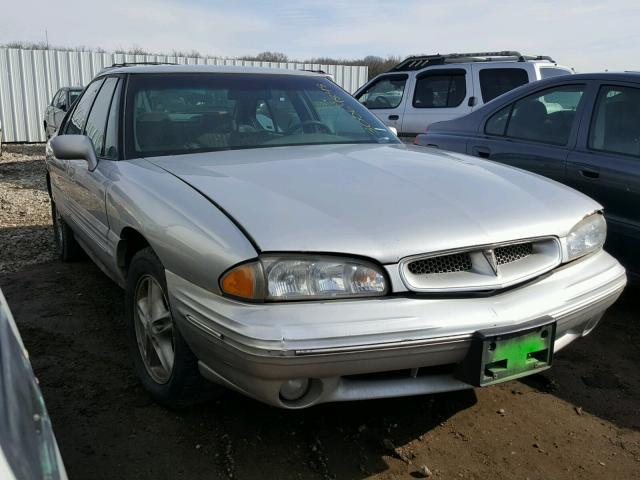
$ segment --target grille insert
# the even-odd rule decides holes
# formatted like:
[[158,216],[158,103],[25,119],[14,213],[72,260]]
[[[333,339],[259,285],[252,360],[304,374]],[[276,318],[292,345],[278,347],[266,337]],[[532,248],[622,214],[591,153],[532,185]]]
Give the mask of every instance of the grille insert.
[[533,244],[530,242],[495,248],[494,253],[495,251],[496,260],[498,265],[508,264],[529,256],[533,254]]
[[471,271],[472,267],[472,262],[469,253],[459,253],[455,254],[441,256],[417,260],[408,264],[408,268],[411,273],[417,275],[436,274]]

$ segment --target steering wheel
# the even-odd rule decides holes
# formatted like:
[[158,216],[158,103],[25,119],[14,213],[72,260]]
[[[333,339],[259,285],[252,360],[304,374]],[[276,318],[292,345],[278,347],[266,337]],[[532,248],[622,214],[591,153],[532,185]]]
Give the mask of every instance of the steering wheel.
[[296,123],[288,128],[284,133],[287,134],[291,134],[299,130],[305,131],[304,128],[306,126],[313,126],[317,127],[316,129],[324,130],[324,133],[331,134],[333,133],[329,126],[324,123],[320,121],[314,120],[307,120],[300,122]]
[[391,108],[391,104],[387,98],[385,96],[379,95],[374,100],[374,102],[378,108]]

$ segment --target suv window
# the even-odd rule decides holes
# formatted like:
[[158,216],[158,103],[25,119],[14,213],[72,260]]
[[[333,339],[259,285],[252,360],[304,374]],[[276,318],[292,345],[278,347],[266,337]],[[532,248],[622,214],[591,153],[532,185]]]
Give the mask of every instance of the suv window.
[[611,86],[602,86],[597,97],[595,111],[590,130],[588,145],[590,149],[635,156],[640,156],[640,89],[631,87]]
[[559,145],[566,145],[585,86],[581,85],[563,85],[532,94],[496,112],[487,122],[485,128],[485,133],[495,135],[505,135],[509,137]]
[[84,129],[88,115],[94,100],[104,80],[102,78],[89,85],[85,92],[77,103],[72,115],[65,128],[65,134],[81,134]]
[[107,118],[111,101],[118,79],[114,77],[106,79],[95,100],[85,126],[84,133],[92,140],[96,154],[102,157],[105,135],[105,131],[107,123]]
[[357,96],[358,101],[370,109],[376,109],[395,108],[399,106],[402,100],[403,94],[408,77],[406,74],[401,74],[397,75],[390,75],[379,78],[366,89]]
[[416,85],[412,104],[416,108],[451,108],[459,106],[466,96],[466,70],[460,69],[453,70],[436,70],[423,73],[417,77]]
[[521,68],[485,68],[480,70],[479,75],[482,99],[485,104],[495,98],[526,83],[529,81],[527,71]]

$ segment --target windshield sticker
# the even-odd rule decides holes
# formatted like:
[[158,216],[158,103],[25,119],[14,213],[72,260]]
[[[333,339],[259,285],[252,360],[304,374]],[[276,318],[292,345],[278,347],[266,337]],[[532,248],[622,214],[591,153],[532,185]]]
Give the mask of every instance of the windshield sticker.
[[320,91],[321,91],[336,105],[342,108],[352,116],[361,126],[366,132],[373,135],[377,135],[379,130],[374,127],[358,112],[354,108],[346,106],[345,105],[344,99],[343,99],[335,93],[330,90],[327,86],[321,83],[317,83],[316,85]]

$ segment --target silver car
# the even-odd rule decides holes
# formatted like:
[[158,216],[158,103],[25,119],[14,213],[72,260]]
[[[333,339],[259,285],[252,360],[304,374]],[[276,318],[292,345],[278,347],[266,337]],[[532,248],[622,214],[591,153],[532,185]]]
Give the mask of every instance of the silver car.
[[330,80],[309,72],[200,66],[127,66],[105,70],[87,88],[47,148],[47,170],[57,244],[63,261],[74,259],[82,248],[126,293],[126,313],[135,367],[145,387],[159,403],[175,408],[203,397],[209,380],[275,406],[299,409],[324,402],[425,394],[490,385],[550,368],[554,353],[591,331],[625,286],[625,270],[602,248],[607,229],[600,205],[584,195],[540,176],[477,158],[403,145],[379,120]]

